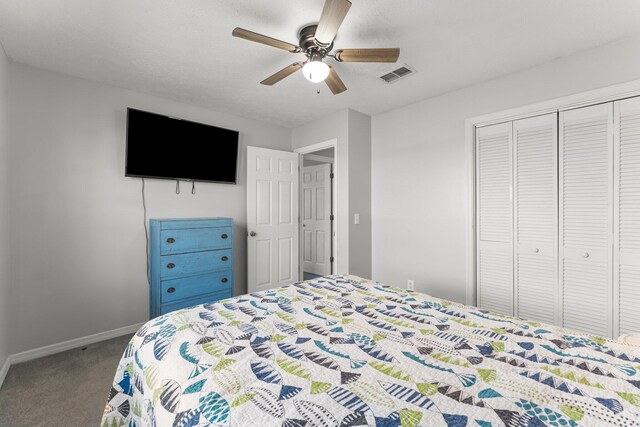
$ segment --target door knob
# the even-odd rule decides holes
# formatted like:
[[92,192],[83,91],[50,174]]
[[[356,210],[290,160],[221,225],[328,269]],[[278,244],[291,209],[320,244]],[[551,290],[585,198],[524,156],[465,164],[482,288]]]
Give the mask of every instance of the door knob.
[[252,231],[248,234],[252,237],[253,237],[257,235],[258,234],[254,231]]
[[583,254],[582,252],[582,256],[583,258],[587,258],[589,257],[589,253],[588,252],[584,252]]
[[534,248],[533,251],[534,253],[538,253],[539,252],[539,248]]

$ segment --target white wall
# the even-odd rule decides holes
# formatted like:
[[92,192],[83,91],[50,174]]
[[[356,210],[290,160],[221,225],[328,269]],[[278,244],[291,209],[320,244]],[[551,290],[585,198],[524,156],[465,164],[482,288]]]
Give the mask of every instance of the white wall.
[[[337,269],[338,273],[347,273],[359,275],[363,277],[371,277],[371,175],[370,171],[371,159],[371,117],[353,110],[347,109],[305,125],[292,129],[292,148],[296,149],[333,139],[337,140],[336,160],[337,196],[337,222],[338,238]],[[353,222],[354,213],[360,213],[360,222],[357,226]]]
[[[350,244],[349,249],[350,273],[371,279],[371,245],[372,241],[371,234],[371,117],[350,109],[348,113],[349,163],[349,210],[351,224],[349,230],[349,238]],[[354,214],[359,214],[359,224],[354,223]]]
[[9,198],[9,169],[7,119],[7,95],[8,61],[1,44],[0,47],[0,370],[10,352],[9,343],[10,305],[10,274],[9,267],[10,263],[9,240]]
[[235,220],[235,293],[246,292],[246,229],[245,146],[251,145],[284,150],[291,150],[291,129],[194,107],[134,92],[12,63],[9,67],[9,106],[12,176],[11,182],[13,319],[12,353],[145,321],[148,317],[148,286],[146,281],[145,242],[140,188],[142,180],[124,177],[125,121],[128,106],[238,130],[241,144],[237,185],[196,183],[197,195],[191,195],[190,186],[183,184],[183,194],[175,195],[175,181],[147,180],[148,218],[229,216]]
[[404,287],[408,278],[416,281],[416,290],[461,302],[465,302],[465,200],[466,182],[464,130],[465,119],[476,116],[640,78],[640,37],[626,39],[554,61],[543,65],[372,117],[372,143],[373,277],[386,283]]
[[335,153],[336,165],[335,173],[337,181],[337,200],[336,223],[338,232],[336,270],[338,274],[349,273],[349,157],[348,134],[348,110],[344,110],[313,122],[292,129],[292,149],[297,149],[335,139],[337,144]]

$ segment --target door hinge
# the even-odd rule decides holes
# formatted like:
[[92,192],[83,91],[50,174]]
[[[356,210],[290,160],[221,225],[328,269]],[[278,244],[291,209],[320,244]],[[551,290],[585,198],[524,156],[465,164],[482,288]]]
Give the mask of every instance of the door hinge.
[[330,174],[330,179],[334,179],[334,174],[332,171]]
[[330,262],[333,263],[334,262],[334,258],[332,255],[330,258]]
[[334,221],[334,216],[332,213],[330,216],[330,220],[333,221]]

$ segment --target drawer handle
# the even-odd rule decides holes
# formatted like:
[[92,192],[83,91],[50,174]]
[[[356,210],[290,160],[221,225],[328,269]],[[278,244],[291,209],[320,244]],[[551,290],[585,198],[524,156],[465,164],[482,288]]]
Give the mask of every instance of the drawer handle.
[[539,248],[534,248],[533,251],[533,253],[539,253]]
[[175,242],[175,239],[171,237],[166,240],[167,242],[167,243],[171,244]]
[[226,261],[228,260],[228,256],[222,256],[221,259],[222,261]]
[[176,289],[173,287],[171,287],[167,289],[167,292],[170,293],[174,293]]
[[222,284],[223,283],[227,283],[228,282],[228,278],[224,277],[221,279]]
[[222,239],[227,239],[228,237],[229,236],[225,233],[224,232],[221,236]]
[[174,263],[169,263],[168,265],[167,263],[167,268],[172,269],[176,266],[175,265]]
[[590,256],[588,252],[585,252],[580,255],[584,258],[589,258],[589,256]]

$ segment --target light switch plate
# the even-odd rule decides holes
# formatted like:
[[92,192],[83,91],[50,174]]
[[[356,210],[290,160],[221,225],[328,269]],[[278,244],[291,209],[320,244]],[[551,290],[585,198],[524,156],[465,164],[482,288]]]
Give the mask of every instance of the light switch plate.
[[355,213],[354,216],[354,224],[358,225],[360,221],[360,217],[359,213]]

